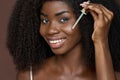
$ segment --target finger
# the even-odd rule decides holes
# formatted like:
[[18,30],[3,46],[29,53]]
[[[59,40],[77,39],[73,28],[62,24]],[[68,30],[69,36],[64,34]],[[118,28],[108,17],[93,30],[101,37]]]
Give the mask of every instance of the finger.
[[112,21],[113,15],[113,13],[101,4],[99,4],[99,6],[101,9],[102,10],[105,23],[108,24]]
[[111,21],[113,17],[113,15],[114,15],[112,11],[108,10],[107,8],[102,5],[100,5],[102,10],[103,10],[104,13],[108,20]]
[[110,14],[113,15],[113,12],[110,10],[106,8],[106,7],[101,4],[101,5],[104,9],[105,10]]
[[93,17],[93,18],[95,22],[98,18],[98,15],[93,11],[89,10],[91,11],[89,11]]
[[104,20],[106,23],[110,21],[109,15],[110,15],[108,11],[106,11],[104,7],[101,5],[100,4],[101,10],[102,10],[104,15],[102,16],[104,16]]
[[101,8],[101,7],[98,6],[100,5],[91,3],[86,7],[87,10],[87,8],[91,11],[92,11],[97,14],[97,18],[103,20],[104,18],[103,14],[104,16],[104,14]]
[[102,21],[102,22],[106,22],[106,23],[111,21],[113,16],[113,13],[102,5],[100,4],[89,3],[89,4],[84,3],[83,2],[81,6],[85,8],[83,9],[85,9],[89,12],[90,12],[93,17],[94,20],[97,20],[98,19]]
[[102,13],[103,11],[103,15],[105,19],[105,21],[111,21],[113,17],[113,12],[109,10],[101,4],[97,4],[91,3],[92,6],[96,7],[96,8],[101,10]]
[[[83,3],[79,5],[82,6],[84,9],[92,14],[95,20],[96,20],[96,18],[98,14],[101,14],[101,11],[97,4],[89,3],[90,4]],[[102,16],[99,17],[104,18]],[[96,16],[96,14],[97,14],[97,15]]]
[[83,7],[84,5],[84,7],[88,5],[88,4],[91,2],[87,1],[82,3],[79,5]]

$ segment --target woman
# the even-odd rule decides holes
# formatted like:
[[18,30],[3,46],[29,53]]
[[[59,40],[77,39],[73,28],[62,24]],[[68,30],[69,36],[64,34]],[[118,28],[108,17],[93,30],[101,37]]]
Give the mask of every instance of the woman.
[[[119,76],[120,64],[119,57],[120,59],[120,50],[119,52],[120,47],[119,42],[120,44],[120,37],[115,35],[119,34],[119,27],[118,27],[120,24],[118,22],[119,18],[113,18],[113,13],[111,10],[115,9],[111,7],[112,4],[106,2],[100,1],[97,0],[88,4],[87,2],[83,2],[82,0],[41,0],[43,1],[37,0],[21,0],[17,2],[17,3],[10,21],[8,32],[8,46],[9,50],[13,57],[14,61],[17,66],[18,71],[17,78],[19,80],[29,80],[31,76],[35,80],[117,80],[115,79],[120,80]],[[86,11],[87,15],[83,16],[82,18],[75,28],[73,30],[72,27],[73,25],[81,13],[80,11],[83,7]],[[100,3],[102,2],[102,4],[107,4],[105,8],[104,6],[100,4],[96,4],[96,3]],[[34,72],[30,75],[29,76],[29,72]],[[106,8],[107,7],[111,9],[110,10]]]

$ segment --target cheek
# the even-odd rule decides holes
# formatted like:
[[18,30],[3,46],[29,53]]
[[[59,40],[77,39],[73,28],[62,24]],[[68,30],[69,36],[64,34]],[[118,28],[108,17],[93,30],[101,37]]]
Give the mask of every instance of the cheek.
[[68,25],[64,25],[62,29],[63,32],[67,34],[73,34],[74,30],[73,32],[72,27],[74,25],[70,24]]
[[72,23],[71,25],[67,25],[66,27],[62,28],[62,31],[67,34],[70,35],[80,35],[80,29],[78,25],[75,29],[72,29],[72,25],[73,27]]
[[66,26],[64,29],[64,33],[65,33],[69,36],[70,40],[75,41],[76,41],[76,42],[80,40],[81,38],[80,26],[76,26],[75,30],[74,28],[73,30],[72,27],[74,25],[68,25],[70,26]]
[[65,25],[64,25],[62,29],[65,29],[63,31],[66,33],[70,34],[74,34],[76,32],[76,28],[79,29],[77,28],[78,26],[74,29],[72,29],[73,26],[75,22],[75,18],[73,16],[72,20],[71,20]]

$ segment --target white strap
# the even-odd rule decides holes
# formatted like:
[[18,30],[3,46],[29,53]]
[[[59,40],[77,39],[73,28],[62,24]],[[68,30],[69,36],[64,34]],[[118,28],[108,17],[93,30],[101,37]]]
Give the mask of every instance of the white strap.
[[30,80],[33,80],[33,77],[32,66],[30,66]]

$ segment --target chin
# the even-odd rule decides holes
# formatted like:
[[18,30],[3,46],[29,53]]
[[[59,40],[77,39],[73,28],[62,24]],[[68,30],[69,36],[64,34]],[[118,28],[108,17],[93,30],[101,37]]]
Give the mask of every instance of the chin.
[[51,49],[54,54],[57,55],[64,55],[65,54],[65,50],[61,49]]

